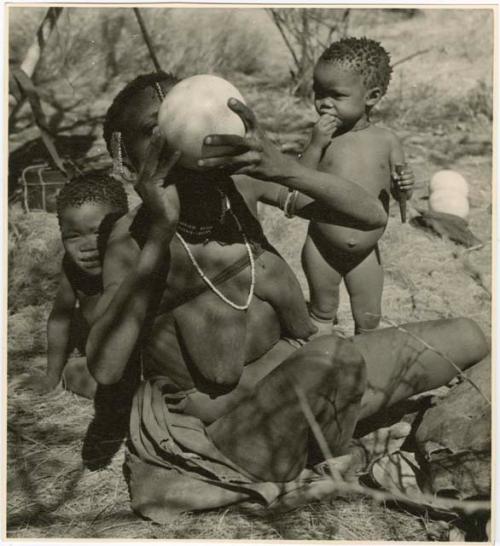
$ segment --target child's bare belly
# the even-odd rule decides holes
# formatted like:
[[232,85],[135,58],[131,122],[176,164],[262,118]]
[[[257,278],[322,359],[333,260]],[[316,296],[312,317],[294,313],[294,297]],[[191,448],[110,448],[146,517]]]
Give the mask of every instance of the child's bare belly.
[[319,223],[314,223],[309,230],[309,234],[317,245],[325,246],[325,250],[328,254],[328,248],[340,250],[344,253],[355,254],[364,254],[375,247],[378,241],[383,234],[386,227],[384,227],[369,231],[363,231],[339,225]]
[[[388,159],[389,149],[386,140],[377,133],[376,129],[343,135],[335,139],[332,145],[328,148],[318,168],[319,171],[334,174],[356,182],[360,186],[367,192],[380,200],[386,211],[388,211],[389,203],[390,179],[390,169]],[[384,232],[385,227],[369,231],[360,230],[337,224],[311,223],[310,236],[318,243],[315,239],[321,239],[327,245],[346,253],[355,254],[365,253],[374,247]]]

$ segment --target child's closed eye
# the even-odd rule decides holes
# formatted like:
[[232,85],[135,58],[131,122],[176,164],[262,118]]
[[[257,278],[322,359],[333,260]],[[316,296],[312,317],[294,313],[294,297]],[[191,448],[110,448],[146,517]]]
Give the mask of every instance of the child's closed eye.
[[76,239],[80,237],[80,234],[76,233],[70,233],[62,236],[62,239],[65,240],[69,240]]

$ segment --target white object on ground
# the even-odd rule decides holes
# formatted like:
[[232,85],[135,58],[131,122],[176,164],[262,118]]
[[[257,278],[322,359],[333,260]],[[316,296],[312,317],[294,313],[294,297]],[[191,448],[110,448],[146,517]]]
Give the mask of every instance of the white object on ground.
[[465,178],[458,172],[451,170],[441,170],[434,174],[429,184],[429,193],[437,192],[442,190],[451,191],[461,194],[467,197],[469,194],[469,187]]
[[467,218],[469,211],[469,205],[467,197],[464,195],[453,191],[445,190],[440,190],[431,193],[429,199],[429,207],[430,211],[438,213],[445,213],[454,215],[464,219]]

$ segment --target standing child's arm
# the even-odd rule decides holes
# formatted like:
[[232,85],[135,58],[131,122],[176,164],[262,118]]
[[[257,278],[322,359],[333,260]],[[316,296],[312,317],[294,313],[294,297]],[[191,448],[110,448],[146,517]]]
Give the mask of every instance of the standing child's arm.
[[308,167],[316,169],[321,161],[324,151],[331,141],[334,133],[337,129],[338,123],[337,119],[327,114],[323,114],[316,123],[313,128],[313,129],[310,141],[301,158],[301,163]]
[[[391,185],[391,193],[395,200],[399,201],[402,192],[404,192],[406,199],[411,198],[415,182],[414,173],[406,162],[404,150],[401,141],[397,136],[393,134],[392,137],[390,157],[390,167],[392,184]],[[402,165],[402,169],[398,172],[397,166]]]

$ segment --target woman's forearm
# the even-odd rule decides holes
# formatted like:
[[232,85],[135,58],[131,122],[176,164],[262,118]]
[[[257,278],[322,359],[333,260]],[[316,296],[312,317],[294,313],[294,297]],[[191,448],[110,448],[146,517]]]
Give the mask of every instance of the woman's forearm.
[[149,308],[158,296],[158,283],[162,284],[168,273],[169,259],[169,245],[174,233],[171,229],[167,230],[163,229],[155,231],[153,227],[150,236],[140,254],[137,264],[121,283],[104,311],[92,327],[86,348],[89,370],[99,384],[112,384],[120,380],[138,342]]
[[351,218],[361,227],[372,229],[385,226],[387,221],[387,216],[381,202],[357,184],[349,181],[330,173],[325,173],[313,170],[300,163],[290,160],[275,181],[293,189],[305,194],[317,201],[333,212],[342,214]]

